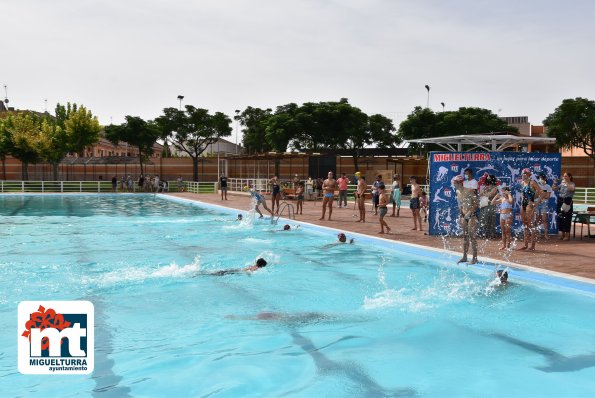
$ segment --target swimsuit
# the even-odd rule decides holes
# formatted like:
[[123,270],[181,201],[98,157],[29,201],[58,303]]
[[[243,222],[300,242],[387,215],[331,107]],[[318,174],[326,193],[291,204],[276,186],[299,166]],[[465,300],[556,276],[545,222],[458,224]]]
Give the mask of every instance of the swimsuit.
[[326,193],[325,192],[324,197],[329,198],[330,198],[334,197],[334,193]]
[[512,218],[512,213],[502,213],[501,212],[500,217],[501,222]]
[[387,207],[385,206],[379,206],[379,213],[380,217],[385,216],[387,213]]
[[526,185],[525,185],[522,190],[522,205],[524,211],[530,202],[534,202],[535,192],[532,188],[530,183]]
[[279,194],[280,194],[280,187],[277,183],[273,183],[273,188],[272,195],[275,196]]
[[420,207],[420,201],[419,197],[415,197],[410,199],[410,209],[414,210],[415,209],[419,209]]

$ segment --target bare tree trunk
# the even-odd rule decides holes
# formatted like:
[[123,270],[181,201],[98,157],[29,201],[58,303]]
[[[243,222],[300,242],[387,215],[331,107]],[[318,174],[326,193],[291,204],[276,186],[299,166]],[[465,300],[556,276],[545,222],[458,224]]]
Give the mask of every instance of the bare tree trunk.
[[353,158],[353,162],[355,170],[355,172],[359,171],[358,161],[358,157],[357,155],[353,155],[352,158]]
[[194,182],[198,182],[198,158],[197,156],[193,156],[192,158],[193,166],[193,180]]
[[2,166],[3,180],[6,180],[6,156],[2,156]]
[[28,173],[28,162],[22,161],[22,180],[24,181],[28,181],[29,178]]
[[51,163],[52,167],[53,175],[53,181],[58,181],[58,172],[59,162],[55,162]]
[[140,170],[140,174],[143,175],[144,175],[143,165],[142,156],[142,152],[139,146],[139,156]]

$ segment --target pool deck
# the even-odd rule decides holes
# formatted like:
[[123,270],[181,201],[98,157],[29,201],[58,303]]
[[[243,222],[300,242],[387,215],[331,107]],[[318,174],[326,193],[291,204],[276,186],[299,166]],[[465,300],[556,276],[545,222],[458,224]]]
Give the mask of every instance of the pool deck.
[[[580,225],[577,225],[577,237],[568,241],[560,242],[555,235],[548,241],[538,238],[535,252],[514,250],[508,253],[506,259],[500,249],[500,240],[478,240],[479,257],[487,257],[499,262],[510,262],[523,265],[577,276],[591,279],[595,281],[595,239],[584,238],[579,240]],[[426,235],[422,232],[412,230],[413,224],[411,212],[407,207],[401,207],[400,217],[389,217],[393,209],[389,205],[389,212],[385,219],[392,230],[393,234],[387,235],[379,235],[380,228],[377,217],[371,213],[371,206],[367,205],[366,223],[356,223],[358,211],[353,209],[353,202],[348,202],[348,207],[339,209],[334,202],[333,208],[332,221],[324,220],[319,220],[321,213],[321,203],[306,201],[303,207],[303,215],[297,215],[295,220],[337,229],[347,232],[352,232],[436,248],[445,249],[445,243],[441,237]],[[245,211],[250,209],[250,198],[242,194],[228,194],[228,200],[223,202],[218,194],[170,193],[169,195]],[[454,251],[462,251],[463,238],[453,237],[448,239],[448,249]],[[427,233],[428,226],[425,222],[423,227]],[[595,228],[590,232],[595,236]],[[270,199],[266,203],[270,208]],[[268,212],[264,211],[265,217]]]

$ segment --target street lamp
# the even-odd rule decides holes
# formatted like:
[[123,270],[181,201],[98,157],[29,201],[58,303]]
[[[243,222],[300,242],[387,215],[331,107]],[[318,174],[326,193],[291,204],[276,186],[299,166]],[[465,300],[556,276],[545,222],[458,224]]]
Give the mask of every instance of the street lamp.
[[425,87],[427,91],[427,106],[425,107],[429,108],[429,104],[430,90],[430,86],[426,84]]
[[178,95],[177,98],[178,99],[180,103],[179,107],[179,111],[180,109],[181,111],[182,101],[184,98],[184,96],[182,95]]
[[238,143],[239,125],[239,118],[240,110],[235,109],[236,117],[235,116],[236,123],[236,138],[235,142],[236,148],[236,155],[238,152]]
[[443,109],[443,113],[445,109],[445,104],[446,103],[442,102],[441,103]]

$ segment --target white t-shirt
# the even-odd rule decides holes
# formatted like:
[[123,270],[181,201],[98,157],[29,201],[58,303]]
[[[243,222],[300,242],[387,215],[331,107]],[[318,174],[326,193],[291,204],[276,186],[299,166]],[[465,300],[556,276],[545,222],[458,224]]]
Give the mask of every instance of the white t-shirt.
[[463,187],[467,189],[473,189],[477,190],[478,188],[478,181],[474,179],[470,180],[465,180],[463,183]]
[[550,198],[553,191],[550,185],[546,183],[547,184],[542,184],[538,183],[538,185],[542,191],[545,191],[550,194]]

